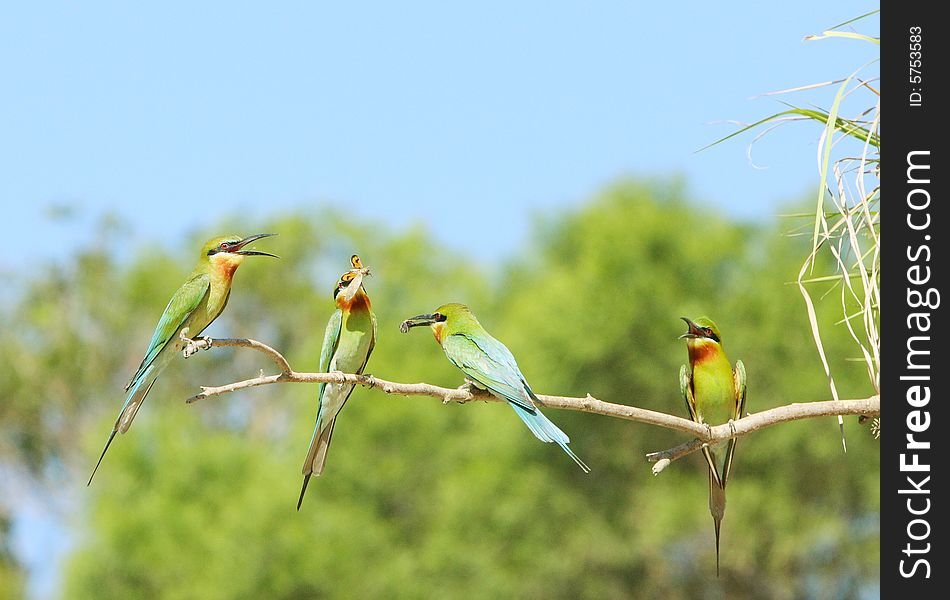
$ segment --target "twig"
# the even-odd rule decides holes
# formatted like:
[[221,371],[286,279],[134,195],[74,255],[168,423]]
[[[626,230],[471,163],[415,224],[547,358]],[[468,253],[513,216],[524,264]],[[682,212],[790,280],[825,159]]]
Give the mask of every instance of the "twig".
[[[648,454],[646,459],[656,462],[652,471],[657,474],[673,461],[698,450],[705,444],[710,444],[741,436],[772,425],[791,421],[825,416],[846,415],[878,416],[880,412],[880,395],[858,400],[838,400],[791,404],[748,415],[735,421],[713,427],[684,418],[632,406],[601,401],[589,395],[582,397],[538,395],[539,405],[546,407],[585,412],[649,424],[687,433],[696,438],[674,448]],[[200,338],[192,341],[200,350],[215,347],[240,347],[254,349],[268,356],[282,372],[276,375],[265,375],[220,386],[201,386],[201,392],[187,399],[188,403],[253,387],[277,383],[313,383],[350,384],[379,389],[386,394],[408,396],[426,396],[440,399],[444,403],[455,402],[461,404],[474,401],[505,401],[467,383],[457,388],[447,388],[425,383],[400,383],[384,380],[368,374],[326,373],[305,373],[293,371],[287,360],[276,350],[260,342],[249,339],[220,339]]]
[[845,415],[876,416],[880,415],[880,396],[876,395],[865,399],[855,400],[822,401],[803,403],[795,403],[766,410],[759,413],[750,414],[738,420],[708,428],[710,433],[667,450],[647,454],[647,460],[658,463],[652,468],[655,475],[661,472],[670,462],[699,450],[703,445],[717,443],[734,437],[738,437],[775,424],[816,417]]

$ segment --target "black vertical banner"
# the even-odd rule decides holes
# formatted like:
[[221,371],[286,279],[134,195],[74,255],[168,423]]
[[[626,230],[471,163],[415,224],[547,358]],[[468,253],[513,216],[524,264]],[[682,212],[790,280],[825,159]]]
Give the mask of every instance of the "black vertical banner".
[[950,484],[946,465],[949,443],[940,442],[941,434],[949,439],[940,411],[947,401],[942,392],[950,374],[940,370],[945,363],[940,347],[950,333],[942,306],[946,284],[947,216],[944,207],[947,176],[946,123],[950,98],[944,78],[950,58],[947,27],[937,13],[941,3],[892,2],[882,8],[882,111],[887,149],[882,151],[882,204],[883,208],[881,376],[882,408],[881,463],[881,573],[883,597],[945,598],[950,588],[950,565],[946,561],[950,537],[945,528],[946,494],[937,492]]

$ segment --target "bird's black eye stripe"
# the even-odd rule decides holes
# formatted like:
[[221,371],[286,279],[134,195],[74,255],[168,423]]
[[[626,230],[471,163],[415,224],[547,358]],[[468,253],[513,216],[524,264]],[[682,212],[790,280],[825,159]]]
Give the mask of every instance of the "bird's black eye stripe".
[[341,277],[338,283],[334,289],[334,299],[338,293],[344,289],[345,289],[356,279],[356,275],[352,272],[345,272]]
[[446,316],[440,313],[434,313],[433,315],[433,319],[437,322],[443,322],[447,320]]
[[711,328],[703,328],[703,332],[705,337],[709,338],[717,342],[718,343],[720,343],[720,340],[718,336],[713,332]]
[[209,256],[213,255],[219,252],[224,252],[229,251],[230,247],[237,242],[231,242],[225,241],[220,243],[217,247],[213,248],[208,251]]

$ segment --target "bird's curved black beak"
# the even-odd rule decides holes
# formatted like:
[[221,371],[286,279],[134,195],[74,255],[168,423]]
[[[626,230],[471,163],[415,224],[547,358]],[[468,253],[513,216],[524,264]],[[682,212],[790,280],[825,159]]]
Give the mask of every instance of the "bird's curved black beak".
[[692,338],[703,337],[703,333],[697,325],[692,321],[688,318],[684,317],[680,317],[688,326],[689,330],[677,339],[688,339]]
[[262,238],[273,236],[278,234],[270,233],[260,233],[244,238],[234,245],[230,251],[235,254],[246,256],[267,256],[276,258],[280,258],[276,255],[262,251],[250,250],[241,250],[246,246],[251,243]]
[[400,331],[403,333],[407,333],[411,328],[419,326],[427,326],[436,322],[435,315],[428,313],[427,314],[423,314],[412,317],[405,320],[400,324]]

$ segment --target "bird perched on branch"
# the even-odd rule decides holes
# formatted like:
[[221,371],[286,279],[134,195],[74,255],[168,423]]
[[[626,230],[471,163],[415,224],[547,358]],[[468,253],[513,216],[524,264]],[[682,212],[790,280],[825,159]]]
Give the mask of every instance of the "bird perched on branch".
[[[680,386],[691,420],[712,426],[726,423],[741,418],[744,411],[746,396],[746,373],[742,361],[737,360],[734,370],[724,352],[720,331],[712,320],[704,317],[694,321],[682,316],[689,330],[679,338],[686,339],[690,366],[682,365],[680,372]],[[719,574],[720,529],[726,505],[725,489],[728,481],[737,439],[732,439],[702,447],[702,452],[707,462],[709,473],[709,509],[714,520],[716,541],[717,578]]]
[[[321,372],[340,372],[362,374],[375,345],[377,326],[369,298],[362,285],[364,277],[370,275],[370,270],[362,265],[360,257],[354,254],[351,258],[351,269],[343,273],[333,292],[334,299],[337,309],[328,321],[321,353],[319,367]],[[355,387],[351,384],[320,383],[318,390],[318,406],[314,431],[302,471],[304,478],[297,506],[299,510],[311,476],[320,475],[323,471],[337,416]]]
[[126,388],[128,395],[87,485],[89,485],[116,434],[126,432],[159,375],[176,353],[184,350],[189,339],[195,338],[222,313],[229,299],[233,274],[247,256],[276,256],[267,252],[245,249],[253,241],[276,234],[263,233],[245,237],[231,235],[212,238],[205,243],[201,250],[198,264],[186,281],[174,294],[168,303],[155,329],[144,358]]
[[405,320],[399,328],[405,334],[413,327],[429,325],[448,359],[477,387],[487,390],[498,398],[506,400],[537,438],[544,442],[557,443],[577,464],[586,474],[591,469],[569,448],[569,437],[542,414],[535,404],[539,400],[526,381],[510,350],[485,330],[468,307],[462,304],[450,303],[437,308],[433,313],[423,314]]

